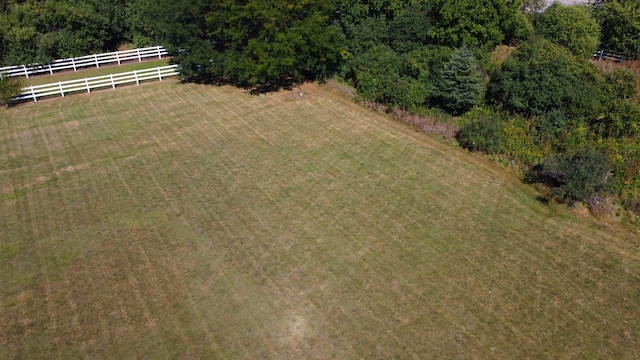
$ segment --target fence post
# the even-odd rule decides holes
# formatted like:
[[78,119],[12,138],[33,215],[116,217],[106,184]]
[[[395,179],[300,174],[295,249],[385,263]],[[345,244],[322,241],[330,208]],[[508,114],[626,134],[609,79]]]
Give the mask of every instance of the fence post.
[[53,72],[52,67],[50,62],[48,65],[49,67],[49,71],[52,76],[53,74]]
[[159,46],[157,46],[158,54],[159,59],[160,59],[162,58],[161,53],[161,47]]
[[141,58],[140,49],[138,48],[135,50],[137,51],[137,55],[139,60],[139,62],[141,62]]
[[63,88],[61,82],[58,83],[61,95],[62,97],[66,96],[64,94]]
[[162,76],[161,71],[159,66],[157,69],[157,70],[160,82],[161,80],[162,82]]
[[70,59],[72,60],[72,64],[74,71],[77,71],[76,64],[75,65],[75,60],[74,58]]
[[33,88],[33,86],[30,86],[31,91],[34,102],[37,102],[37,97],[35,92]]
[[97,54],[94,54],[94,58],[95,62],[97,68],[99,68],[99,64],[97,56]]
[[110,78],[113,90],[114,88],[115,90],[115,83],[113,78],[113,74],[110,74]]
[[25,65],[21,65],[23,66],[24,73],[27,79],[29,78],[29,75],[27,69]]
[[88,78],[85,78],[85,83],[87,88],[87,92],[90,93],[90,88]]
[[139,81],[138,77],[137,72],[136,70],[132,71],[134,72],[134,76],[136,81],[136,84],[139,85]]
[[119,53],[120,52],[116,51],[116,56],[118,64],[119,65],[121,65],[121,61],[119,57]]

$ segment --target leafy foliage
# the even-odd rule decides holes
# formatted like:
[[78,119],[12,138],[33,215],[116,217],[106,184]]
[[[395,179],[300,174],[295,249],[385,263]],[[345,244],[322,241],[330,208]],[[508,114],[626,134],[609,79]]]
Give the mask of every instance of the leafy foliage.
[[638,86],[640,85],[637,76],[632,71],[624,69],[617,69],[612,72],[605,75],[605,80],[606,82],[605,87],[606,91],[605,95],[612,99],[629,99],[635,97],[638,92]]
[[340,29],[330,24],[328,14],[331,9],[326,2],[301,0],[286,2],[275,0],[256,0],[234,1],[228,0],[212,3],[202,0],[198,12],[190,14],[199,22],[204,22],[204,30],[201,34],[195,31],[190,38],[177,45],[184,50],[176,57],[177,61],[196,64],[183,69],[183,74],[188,80],[201,81],[211,79],[219,81],[244,84],[249,86],[264,85],[272,85],[277,86],[309,79],[327,77],[341,60],[341,52],[343,48],[343,37]]
[[388,45],[380,45],[370,49],[352,63],[358,94],[363,100],[374,101],[391,105],[398,105],[398,97],[394,95],[399,79],[400,58]]
[[510,45],[518,45],[530,39],[535,33],[534,27],[528,17],[521,13],[516,13],[513,19],[513,23],[511,27],[505,31],[505,36],[504,43]]
[[430,9],[423,4],[410,6],[404,10],[389,23],[389,37],[390,44],[398,53],[406,53],[419,48],[430,43],[432,39],[428,36],[431,26],[431,20],[429,16]]
[[519,47],[501,66],[490,83],[487,96],[489,101],[502,106],[506,109],[526,116],[543,115],[551,111],[558,110],[563,112],[569,117],[588,117],[596,113],[599,105],[599,84],[603,80],[592,64],[575,58],[568,50],[543,39],[536,38]]
[[13,103],[13,98],[14,98],[21,94],[21,90],[23,86],[23,81],[19,78],[6,76],[6,75],[0,72],[0,105],[9,106]]
[[536,22],[536,30],[538,34],[551,41],[567,48],[577,56],[585,58],[591,58],[597,49],[599,42],[600,30],[597,22],[591,17],[591,13],[587,7],[581,6],[565,6],[557,2],[545,10]]
[[603,48],[613,51],[621,53],[630,58],[637,58],[640,54],[640,8],[639,4],[631,2],[614,1],[607,1],[594,9],[594,15],[600,26],[601,30],[601,34],[600,41]]
[[590,148],[584,148],[573,154],[562,154],[548,159],[542,167],[538,169],[540,177],[553,187],[553,192],[556,197],[562,201],[570,203],[585,201],[591,196],[599,192],[608,190],[609,186],[610,165],[605,154]]
[[452,50],[446,47],[424,46],[406,54],[400,54],[396,52],[388,45],[379,45],[368,50],[363,54],[349,61],[347,77],[352,80],[361,99],[399,107],[405,109],[411,109],[415,110],[421,107],[438,103],[442,105],[442,100],[436,99],[437,88],[442,81],[444,64],[450,61]]
[[345,34],[348,39],[348,43],[349,51],[356,56],[357,56],[378,45],[385,45],[389,43],[389,26],[385,17],[368,17],[357,23],[348,25],[345,30]]
[[594,120],[592,125],[597,132],[605,136],[612,137],[631,137],[640,134],[640,105],[634,101],[623,99],[618,99],[608,102],[603,114]]
[[25,1],[11,2],[0,13],[0,47],[0,63],[8,65],[48,62],[52,59],[84,55],[109,49],[113,49],[126,40],[125,18],[127,0],[117,0],[106,2],[91,0],[70,1],[66,0]]
[[461,146],[472,151],[480,151],[488,154],[492,154],[500,152],[502,143],[504,136],[502,129],[503,120],[501,116],[485,108],[477,108],[465,114],[464,117],[466,121],[460,128],[456,137]]
[[464,45],[491,49],[495,46],[501,44],[505,37],[505,33],[512,30],[520,2],[516,1],[492,0],[434,0],[435,22],[430,34],[439,44],[454,47],[458,47]]
[[640,214],[640,138],[636,137],[634,138],[610,138],[607,142],[607,150],[611,155],[612,176],[611,177],[611,187],[620,198],[624,205]]
[[556,109],[550,111],[543,115],[538,118],[537,131],[539,137],[544,138],[551,141],[556,138],[567,127],[568,123],[568,119],[565,113],[562,110]]

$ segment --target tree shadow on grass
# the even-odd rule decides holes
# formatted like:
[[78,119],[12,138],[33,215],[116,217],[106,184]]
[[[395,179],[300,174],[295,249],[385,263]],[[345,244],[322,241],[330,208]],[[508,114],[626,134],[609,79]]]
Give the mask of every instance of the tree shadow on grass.
[[553,199],[553,193],[552,189],[556,187],[561,186],[556,175],[546,170],[543,164],[537,164],[527,171],[524,177],[523,182],[528,185],[533,185],[541,194],[535,197],[537,201],[545,205],[549,205]]
[[545,196],[540,195],[536,196],[536,201],[537,201],[545,205],[549,205],[551,200],[546,196]]
[[311,73],[298,75],[288,74],[283,75],[277,78],[270,78],[258,80],[254,78],[250,80],[243,81],[234,76],[226,76],[208,72],[200,69],[193,72],[191,76],[183,74],[179,77],[182,83],[190,83],[219,86],[227,85],[246,90],[252,95],[259,95],[278,91],[283,89],[289,91],[305,82],[318,80],[318,77]]
[[275,81],[255,85],[251,86],[241,86],[248,90],[251,95],[259,95],[268,93],[272,92],[276,92],[283,89],[286,90],[292,90],[296,86],[300,84],[300,82],[289,79],[285,79],[281,80]]

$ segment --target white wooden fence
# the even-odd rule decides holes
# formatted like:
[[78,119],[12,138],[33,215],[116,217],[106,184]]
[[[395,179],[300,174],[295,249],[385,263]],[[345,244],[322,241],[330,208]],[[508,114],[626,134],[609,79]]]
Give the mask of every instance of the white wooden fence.
[[594,59],[600,60],[605,59],[612,60],[616,62],[621,62],[625,61],[625,58],[623,54],[612,52],[604,49],[600,49],[602,50],[599,50],[593,55]]
[[48,73],[52,74],[57,71],[73,69],[75,71],[80,68],[95,66],[99,68],[101,64],[117,63],[119,66],[122,62],[134,60],[142,61],[142,59],[156,57],[161,58],[169,53],[161,46],[154,46],[156,47],[141,48],[130,50],[90,55],[74,58],[56,60],[48,64],[21,65],[4,67],[0,67],[0,72],[7,76],[25,76],[27,79],[32,74]]
[[17,101],[32,100],[36,103],[39,98],[51,96],[63,96],[80,91],[90,93],[92,90],[110,87],[114,89],[119,85],[130,84],[135,83],[139,85],[141,81],[150,80],[155,80],[178,75],[178,64],[160,67],[113,74],[89,78],[80,79],[27,87],[23,88],[21,95],[13,99]]

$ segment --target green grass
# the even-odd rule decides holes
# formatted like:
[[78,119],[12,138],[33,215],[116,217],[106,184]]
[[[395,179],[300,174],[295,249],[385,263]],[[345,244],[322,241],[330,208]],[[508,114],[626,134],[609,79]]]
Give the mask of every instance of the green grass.
[[0,359],[15,358],[322,358],[597,358],[634,359],[640,352],[640,240],[638,234],[559,207],[540,205],[534,192],[494,163],[418,133],[318,85],[255,97],[235,88],[187,85],[166,81],[21,105],[0,113]]
[[58,72],[51,75],[49,74],[44,74],[30,77],[29,79],[23,78],[25,86],[33,86],[72,80],[81,79],[131,71],[152,68],[169,65],[169,58],[165,58],[163,59],[127,62],[120,65],[114,64],[101,65],[101,68],[89,67],[80,69],[76,72],[72,71]]

